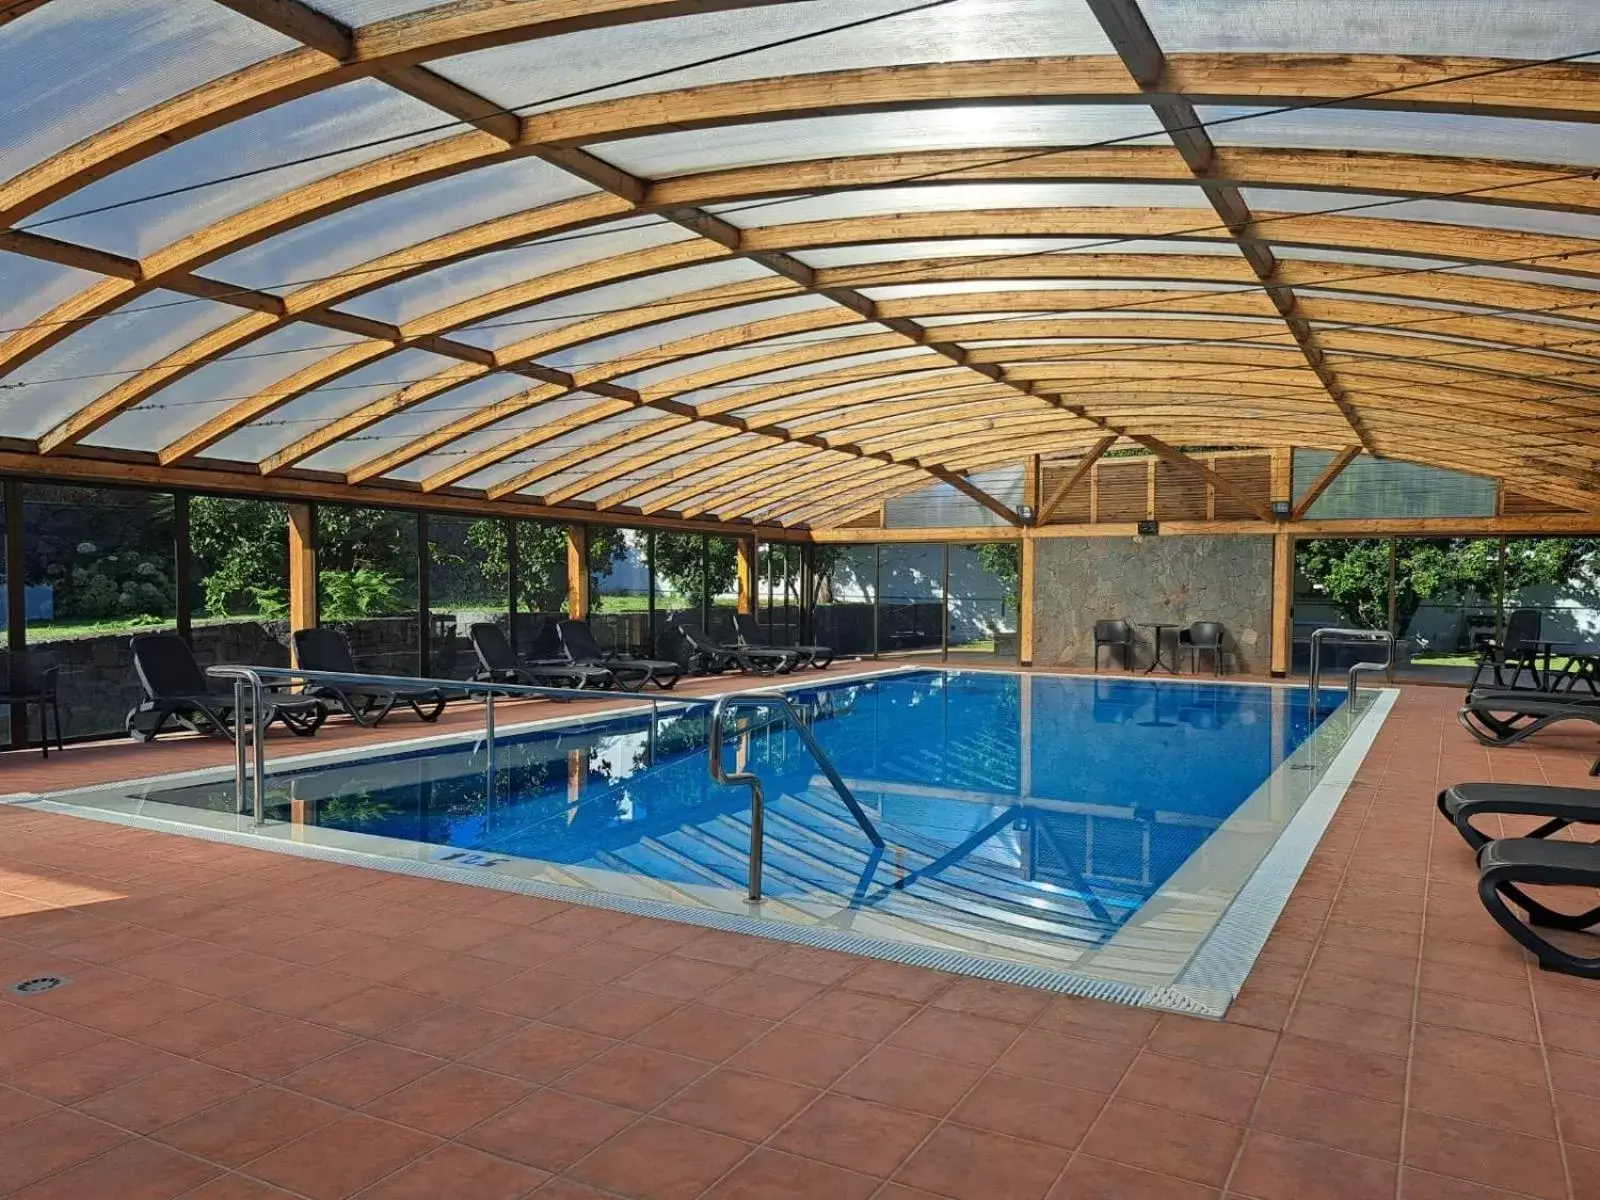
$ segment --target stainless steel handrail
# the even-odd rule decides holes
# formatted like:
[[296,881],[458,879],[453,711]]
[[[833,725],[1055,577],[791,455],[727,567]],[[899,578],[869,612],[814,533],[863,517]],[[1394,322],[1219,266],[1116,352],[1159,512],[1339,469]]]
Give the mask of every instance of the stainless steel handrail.
[[[354,687],[387,687],[409,691],[432,690],[482,693],[485,698],[485,744],[488,775],[493,778],[496,723],[494,702],[496,695],[638,701],[650,705],[652,716],[647,752],[653,763],[655,736],[660,714],[660,701],[654,696],[479,680],[459,680],[333,672],[248,665],[220,664],[206,668],[207,676],[234,681],[235,767],[236,808],[242,810],[247,778],[250,783],[254,824],[264,825],[264,781],[265,775],[263,710],[268,678],[283,683],[344,685]],[[252,770],[247,771],[247,745],[241,718],[246,709],[246,688],[249,696],[249,754]],[[670,701],[683,706],[693,702]]]
[[884,841],[857,799],[787,697],[774,693],[749,692],[724,695],[717,700],[712,712],[709,736],[709,762],[711,777],[720,784],[749,786],[752,798],[748,883],[748,898],[751,903],[761,903],[764,844],[764,792],[759,777],[750,771],[727,772],[723,760],[724,717],[728,709],[746,705],[777,708],[786,718],[873,845],[881,850]]
[[1394,666],[1395,640],[1393,634],[1386,630],[1345,629],[1328,627],[1314,630],[1311,636],[1309,679],[1311,716],[1316,717],[1319,707],[1322,644],[1329,640],[1360,643],[1369,642],[1384,644],[1387,650],[1384,662],[1358,662],[1349,668],[1347,688],[1347,701],[1354,712],[1359,690],[1359,674],[1365,671],[1388,671]]

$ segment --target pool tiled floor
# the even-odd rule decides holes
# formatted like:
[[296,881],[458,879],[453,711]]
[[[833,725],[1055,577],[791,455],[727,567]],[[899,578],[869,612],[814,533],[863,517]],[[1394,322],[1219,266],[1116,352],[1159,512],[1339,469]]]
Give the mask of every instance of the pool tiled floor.
[[[1438,786],[1469,777],[1586,783],[1593,737],[1548,734],[1522,749],[1484,751],[1454,724],[1455,690],[1406,688],[1225,1023],[1151,1013],[664,922],[0,806],[0,985],[47,973],[71,976],[69,986],[28,997],[0,994],[0,1195],[44,1199],[399,1200],[856,1198],[880,1200],[1364,1200],[1590,1200],[1600,1196],[1600,985],[1537,972],[1485,916],[1473,895],[1471,853],[1432,811]],[[48,764],[57,788],[78,751]]]

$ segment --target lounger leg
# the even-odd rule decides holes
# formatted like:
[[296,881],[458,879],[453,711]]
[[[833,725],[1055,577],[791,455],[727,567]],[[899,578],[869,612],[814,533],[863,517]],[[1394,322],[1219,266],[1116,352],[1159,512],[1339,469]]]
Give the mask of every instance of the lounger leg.
[[1489,914],[1509,935],[1537,958],[1542,968],[1586,978],[1600,979],[1600,958],[1584,958],[1565,951],[1541,937],[1510,910],[1501,894],[1503,889],[1519,903],[1533,903],[1514,886],[1507,872],[1487,871],[1480,876],[1478,887],[1480,898]]

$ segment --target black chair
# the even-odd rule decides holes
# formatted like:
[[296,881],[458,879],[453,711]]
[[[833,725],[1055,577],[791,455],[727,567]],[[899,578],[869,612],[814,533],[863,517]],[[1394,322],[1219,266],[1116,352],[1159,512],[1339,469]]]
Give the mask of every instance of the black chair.
[[[174,633],[136,635],[130,640],[134,666],[146,698],[127,713],[124,730],[136,741],[153,741],[170,720],[194,732],[234,739],[238,717],[250,718],[248,713],[235,714],[232,685],[217,685],[201,670],[187,642]],[[322,702],[314,697],[289,694],[274,686],[263,696],[262,729],[278,720],[297,736],[312,737],[326,719],[327,711]]]
[[787,650],[729,645],[720,645],[708,637],[702,628],[680,620],[676,627],[691,647],[691,666],[700,673],[717,674],[734,667],[744,673],[764,674],[791,672],[799,661],[799,655]]
[[476,681],[568,688],[578,690],[615,686],[615,677],[608,668],[568,663],[520,663],[503,629],[491,622],[479,622],[469,626],[469,638],[481,668],[471,677]]
[[58,701],[59,666],[37,651],[0,651],[0,707],[22,712],[24,728],[28,707],[38,707],[40,719],[40,747],[43,757],[48,758],[52,724],[57,748],[64,751]]
[[788,649],[801,656],[798,665],[826,669],[834,659],[836,653],[832,648],[820,645],[798,645],[787,647],[773,647],[768,640],[761,636],[759,625],[753,614],[741,612],[733,614],[738,645],[745,648],[766,649]]
[[675,661],[642,659],[603,650],[586,621],[569,618],[557,623],[557,634],[565,659],[576,665],[603,667],[611,671],[619,687],[629,691],[639,691],[652,682],[663,690],[670,690],[682,675],[684,668]]
[[[1535,930],[1541,928],[1572,932],[1589,931],[1600,924],[1600,905],[1575,914],[1552,909],[1526,893],[1525,887],[1578,889],[1579,902],[1591,901],[1600,885],[1600,844],[1531,837],[1491,840],[1477,851],[1479,897],[1491,917],[1515,940],[1534,955],[1542,969],[1590,979],[1600,979],[1600,957],[1579,955],[1556,944]],[[1527,919],[1519,918],[1512,906],[1521,909]]]
[[[1539,678],[1535,656],[1542,629],[1541,610],[1524,608],[1513,611],[1507,620],[1502,641],[1487,640],[1481,650],[1474,674],[1468,686],[1469,693],[1476,688],[1484,670],[1492,670],[1495,687],[1499,689],[1516,689],[1523,672],[1527,670],[1538,684]],[[1511,670],[1511,680],[1508,685],[1503,674]]]
[[1223,675],[1223,662],[1225,654],[1225,630],[1221,623],[1212,621],[1201,621],[1179,631],[1179,647],[1189,649],[1191,674],[1197,673],[1199,654],[1208,652],[1212,655],[1213,675]]
[[1097,673],[1100,668],[1100,653],[1103,648],[1113,651],[1120,650],[1123,670],[1131,670],[1134,638],[1130,623],[1121,619],[1103,619],[1095,621],[1093,634],[1094,650],[1094,668]]
[[[370,727],[378,725],[397,703],[405,703],[424,722],[436,722],[447,701],[440,689],[399,690],[382,685],[362,685],[318,683],[305,685],[303,694],[318,698],[344,711],[362,726]],[[345,637],[332,627],[296,630],[292,635],[297,666],[304,670],[354,675],[360,673]]]

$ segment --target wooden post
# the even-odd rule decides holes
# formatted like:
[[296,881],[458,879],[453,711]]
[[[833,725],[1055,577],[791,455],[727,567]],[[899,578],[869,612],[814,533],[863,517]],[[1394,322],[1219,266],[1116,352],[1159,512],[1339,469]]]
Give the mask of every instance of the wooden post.
[[1042,468],[1041,457],[1036,454],[1029,457],[1024,471],[1022,503],[1035,514],[1033,520],[1037,522],[1039,509],[1042,498]]
[[1272,448],[1270,463],[1270,484],[1269,499],[1273,502],[1291,502],[1293,497],[1292,469],[1293,463],[1293,448],[1288,446]]
[[574,524],[568,526],[567,559],[568,616],[575,620],[586,620],[589,614],[590,590],[588,529],[585,525]]
[[736,543],[737,597],[737,612],[741,614],[754,614],[757,610],[757,565],[759,561],[759,548],[757,536],[752,534],[747,538],[739,538]]
[[1292,657],[1292,626],[1294,558],[1294,536],[1281,528],[1274,536],[1274,546],[1270,660],[1272,677],[1283,678],[1289,673]]
[[1147,463],[1146,498],[1146,518],[1150,520],[1157,520],[1157,459],[1152,457]]
[[318,576],[316,534],[316,507],[310,504],[289,504],[288,509],[289,574],[289,614],[291,631],[316,627],[318,623]]
[[1024,530],[1019,549],[1018,624],[1018,643],[1019,667],[1029,667],[1033,666],[1035,629],[1034,624],[1035,575],[1036,567],[1036,542],[1032,529]]
[[[0,506],[3,510],[4,532],[3,541],[5,586],[6,648],[12,652],[24,651],[26,636],[26,598],[22,551],[23,543],[22,485],[18,479],[7,479],[0,486]],[[19,705],[9,707],[9,745],[15,749],[27,744],[26,706]]]

